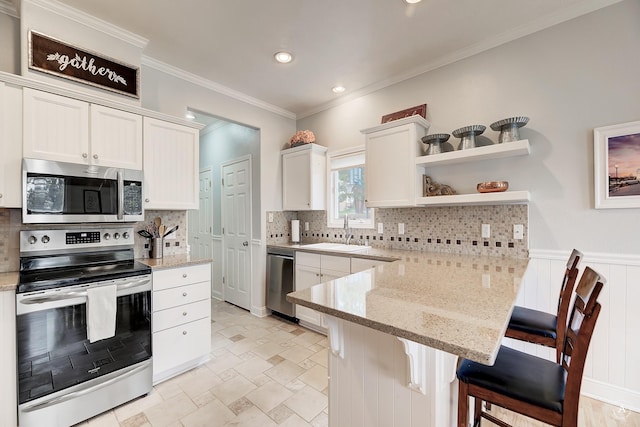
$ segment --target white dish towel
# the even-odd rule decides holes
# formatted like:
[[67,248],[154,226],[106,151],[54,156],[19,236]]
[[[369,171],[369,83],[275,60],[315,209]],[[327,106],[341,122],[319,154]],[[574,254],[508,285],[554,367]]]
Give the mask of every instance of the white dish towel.
[[86,307],[87,325],[87,336],[90,343],[115,336],[117,306],[116,301],[116,285],[109,285],[87,290],[87,303]]

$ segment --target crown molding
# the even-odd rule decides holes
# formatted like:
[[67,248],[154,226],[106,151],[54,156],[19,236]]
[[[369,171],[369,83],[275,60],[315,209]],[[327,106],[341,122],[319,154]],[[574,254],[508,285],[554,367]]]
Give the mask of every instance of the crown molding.
[[144,65],[173,76],[229,97],[290,119],[296,120],[296,114],[287,110],[281,108],[245,94],[210,80],[181,69],[169,64],[160,61],[148,56],[143,55],[141,63]]
[[478,43],[451,53],[438,60],[427,63],[390,78],[368,86],[345,95],[339,98],[305,111],[297,115],[298,120],[351,101],[390,86],[418,76],[425,73],[472,56],[550,27],[572,19],[614,4],[624,0],[590,0],[578,3],[545,16],[533,22],[502,33]]
[[108,35],[135,46],[140,49],[144,49],[148,43],[148,39],[119,27],[74,8],[61,3],[55,0],[23,0],[23,2],[27,2],[76,22],[80,24],[102,32]]
[[19,10],[17,0],[0,0],[0,13],[2,13],[6,14],[15,18],[19,18]]

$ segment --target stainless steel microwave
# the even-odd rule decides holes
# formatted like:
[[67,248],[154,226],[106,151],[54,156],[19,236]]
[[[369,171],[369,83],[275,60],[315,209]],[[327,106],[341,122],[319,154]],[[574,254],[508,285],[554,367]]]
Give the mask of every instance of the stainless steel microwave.
[[144,220],[143,197],[143,171],[126,169],[24,158],[22,172],[23,177],[22,198],[23,223],[37,223],[44,224],[53,223],[116,222],[132,222]]

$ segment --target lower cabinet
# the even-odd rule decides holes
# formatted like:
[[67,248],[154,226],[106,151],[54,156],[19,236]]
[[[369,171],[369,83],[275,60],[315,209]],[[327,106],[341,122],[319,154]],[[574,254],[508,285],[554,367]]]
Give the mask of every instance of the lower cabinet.
[[153,335],[152,339],[153,351],[153,380],[155,384],[199,365],[208,359],[211,343],[211,264],[196,265],[153,271],[153,312],[152,325]]
[[[314,285],[336,279],[351,274],[351,259],[348,257],[316,254],[303,252],[296,252],[295,279],[295,290],[300,290],[309,288]],[[326,325],[322,324],[320,313],[312,309],[302,306],[296,305],[296,316],[302,325],[321,332],[326,332]]]

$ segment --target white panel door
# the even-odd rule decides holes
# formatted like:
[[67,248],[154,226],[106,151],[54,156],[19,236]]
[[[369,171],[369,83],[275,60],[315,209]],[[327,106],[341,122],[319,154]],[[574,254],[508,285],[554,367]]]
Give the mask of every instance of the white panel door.
[[199,258],[213,259],[213,232],[212,228],[213,224],[212,183],[213,179],[212,170],[208,168],[200,171],[199,178],[199,210],[190,210],[188,214],[188,232],[190,249],[190,253]]
[[89,164],[89,104],[85,102],[28,88],[23,88],[23,151],[24,157],[84,164]]
[[223,215],[222,222],[223,228],[225,268],[224,275],[225,280],[224,295],[225,300],[245,309],[249,310],[251,301],[251,247],[249,243],[251,235],[251,176],[250,169],[251,165],[250,158],[234,162],[223,164],[221,175],[223,179],[222,210]]
[[90,160],[92,164],[104,166],[141,170],[143,166],[142,125],[142,116],[135,114],[98,105],[91,104],[90,109],[90,136]]
[[144,174],[145,209],[170,209],[181,210],[198,209],[199,139],[199,133],[197,129],[145,117],[143,120]]

